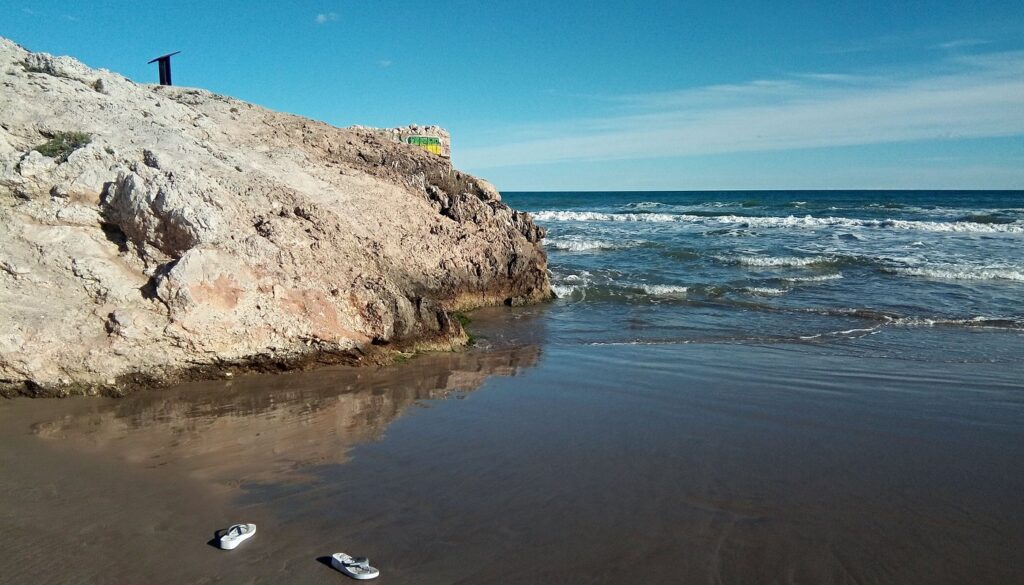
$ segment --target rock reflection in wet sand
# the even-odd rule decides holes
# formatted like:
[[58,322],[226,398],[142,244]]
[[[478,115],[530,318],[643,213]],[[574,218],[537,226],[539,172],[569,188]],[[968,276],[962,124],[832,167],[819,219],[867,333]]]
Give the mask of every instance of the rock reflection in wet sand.
[[308,479],[302,470],[311,466],[346,462],[349,450],[357,444],[380,439],[388,425],[412,406],[428,406],[423,402],[474,391],[490,376],[511,376],[538,361],[540,346],[530,346],[421,356],[405,364],[384,368],[333,368],[275,376],[252,376],[230,381],[195,384],[161,391],[143,392],[121,400],[82,399],[59,418],[33,424],[33,432],[40,437],[59,440],[63,447],[102,454],[148,467],[167,467],[217,486],[232,487],[251,482],[293,482]]

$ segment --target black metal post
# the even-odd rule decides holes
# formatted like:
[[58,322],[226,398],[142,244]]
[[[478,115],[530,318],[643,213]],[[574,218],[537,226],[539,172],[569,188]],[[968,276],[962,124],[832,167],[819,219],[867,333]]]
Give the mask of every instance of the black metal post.
[[159,84],[168,86],[172,85],[171,72],[170,58],[181,52],[179,51],[155,58],[147,63],[150,64],[155,62],[158,64],[159,76]]
[[159,59],[158,66],[159,64],[159,84],[168,86],[172,85],[170,70],[170,63],[168,58]]

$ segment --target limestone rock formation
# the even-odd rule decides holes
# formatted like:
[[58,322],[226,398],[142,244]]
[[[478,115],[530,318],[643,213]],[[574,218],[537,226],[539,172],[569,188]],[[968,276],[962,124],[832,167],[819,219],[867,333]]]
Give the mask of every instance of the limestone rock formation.
[[358,363],[382,359],[389,349],[450,348],[467,338],[451,312],[486,305],[531,302],[550,297],[542,230],[525,214],[508,208],[491,184],[455,170],[446,159],[391,139],[385,130],[335,127],[196,89],[137,84],[117,74],[88,67],[72,59],[30,52],[0,37],[0,392],[8,394],[122,393],[138,386],[221,374],[232,369],[275,370],[322,363]]
[[440,142],[440,155],[445,158],[451,158],[451,137],[447,130],[438,126],[423,126],[416,124],[412,124],[404,127],[383,129],[377,129],[358,127],[352,127],[355,128],[375,130],[380,134],[393,140],[401,142],[406,142],[410,137],[425,136],[437,138]]

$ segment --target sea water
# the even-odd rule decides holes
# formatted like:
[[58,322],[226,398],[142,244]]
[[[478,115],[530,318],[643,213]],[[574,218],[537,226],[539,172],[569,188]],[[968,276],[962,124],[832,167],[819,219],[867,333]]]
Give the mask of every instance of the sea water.
[[559,298],[552,312],[556,334],[581,344],[776,343],[827,344],[855,352],[925,358],[979,361],[1020,360],[1024,348],[1024,192],[882,191],[733,191],[725,192],[612,192],[506,193],[505,202],[530,213],[546,230],[553,288]]

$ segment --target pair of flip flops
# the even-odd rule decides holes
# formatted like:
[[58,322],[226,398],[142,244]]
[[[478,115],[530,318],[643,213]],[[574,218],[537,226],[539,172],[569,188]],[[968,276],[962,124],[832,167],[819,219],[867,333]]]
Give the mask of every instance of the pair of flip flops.
[[[335,553],[331,558],[331,566],[354,579],[361,580],[373,579],[379,576],[379,570],[371,566],[368,559],[364,557],[353,557],[344,553]],[[225,550],[230,550],[235,548],[255,534],[256,530],[256,524],[235,524],[228,528],[218,539],[219,547]]]

